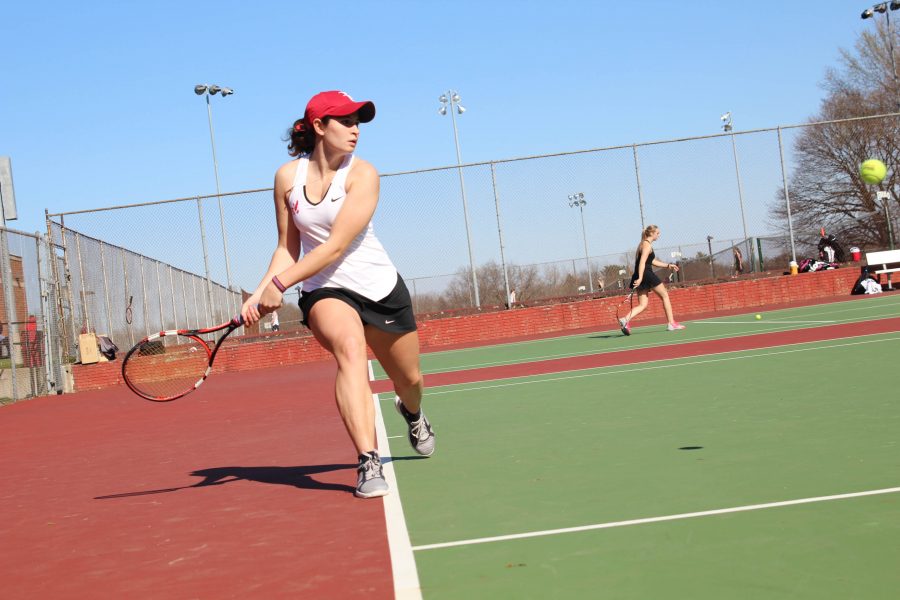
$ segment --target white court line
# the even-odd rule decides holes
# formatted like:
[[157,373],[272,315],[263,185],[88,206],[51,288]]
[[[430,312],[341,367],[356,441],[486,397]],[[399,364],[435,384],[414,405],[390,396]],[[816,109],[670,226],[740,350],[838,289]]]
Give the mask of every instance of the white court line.
[[[822,307],[829,307],[823,313],[866,311],[888,306],[900,305],[900,301],[896,302],[888,301],[888,298],[872,298],[849,300],[827,304],[788,308],[772,308],[766,309],[762,306],[756,307],[759,311],[768,314],[784,311],[802,311],[808,309]],[[581,338],[599,333],[614,332],[618,329],[601,329],[592,332],[566,335],[539,339],[514,342],[501,342],[480,346],[450,350],[436,350],[424,354],[439,354],[443,356],[471,352],[478,352],[492,348],[503,347],[503,348],[522,345],[532,345],[536,346],[545,343],[553,343],[572,338]],[[852,308],[845,308],[833,311],[830,307],[844,306],[852,305]],[[889,318],[896,315],[876,315],[870,318]],[[700,320],[694,320],[687,323],[696,323]],[[876,307],[870,306],[868,301],[872,302]],[[562,357],[577,355],[558,355]],[[862,302],[866,306],[857,306]],[[745,314],[754,314],[752,310]],[[847,323],[853,320],[848,318]],[[816,310],[811,312],[816,315]]]
[[[606,370],[612,367],[591,367],[569,371],[576,374],[536,379],[542,375],[530,375],[508,378],[507,383],[492,384],[473,387],[456,387],[452,389],[439,389],[457,386],[463,386],[467,384],[449,384],[430,388],[425,392],[425,396],[430,396],[525,385],[602,376],[707,364],[721,362],[773,356],[802,352],[821,350],[900,340],[900,336],[882,339],[843,343],[824,346],[818,346],[752,354],[741,356],[730,356],[670,364],[643,366],[629,368],[625,365],[617,370]],[[720,353],[724,355],[761,349],[751,349],[749,350],[738,350]],[[659,361],[648,361],[644,363],[633,363],[646,365]],[[677,361],[683,359],[675,358],[666,360]],[[816,342],[805,342],[802,344],[810,344]],[[525,381],[514,381],[526,379]],[[713,354],[707,356],[717,356]]]
[[[514,358],[500,361],[474,363],[433,370],[427,368],[422,370],[422,374],[449,373],[466,370],[527,362],[534,362],[564,358],[570,358],[598,354],[605,354],[617,351],[615,348],[598,352],[595,348],[583,351]],[[748,337],[765,333],[774,333],[792,330],[791,323],[770,318],[765,324],[755,320],[751,323],[761,328],[752,331],[748,331],[728,336],[732,338]],[[624,350],[634,350],[670,346],[671,340],[635,345],[624,348]],[[690,343],[706,341],[727,339],[718,334],[686,339],[683,343]],[[832,321],[820,321],[824,323],[854,323],[858,319],[839,319]],[[685,321],[689,324],[705,323],[711,321],[705,320]],[[880,315],[874,318],[891,318],[898,315]],[[529,342],[519,342],[511,345],[525,344]],[[814,321],[807,321],[811,324],[820,322]],[[582,336],[565,336],[569,337],[584,337]],[[466,350],[476,350],[480,348],[474,348]]]
[[[837,323],[837,320],[790,320],[792,321],[777,319],[768,319],[769,323],[775,323],[779,325],[786,324],[807,324],[811,323],[816,324],[820,324]],[[759,324],[761,320],[745,321],[708,320],[699,320],[691,322],[698,324]]]
[[[383,497],[394,589],[395,600],[421,600],[422,596],[414,557],[399,493],[399,489],[392,460],[385,460],[383,464],[383,473],[391,492]],[[380,453],[383,458],[390,458],[390,450],[379,401],[378,394],[373,394],[376,416],[376,431]]]
[[[421,600],[422,596],[414,557],[399,493],[399,489],[392,460],[383,460],[383,473],[391,492],[383,498],[388,540],[394,586],[394,596],[396,600]],[[376,416],[376,432],[379,451],[382,458],[391,458],[389,444],[378,394],[372,394]],[[369,361],[369,367],[371,375],[371,361]]]
[[[606,354],[617,350],[612,349],[599,352],[595,349],[572,352],[515,358],[499,361],[480,362],[433,370],[426,368],[421,370],[423,375],[430,375],[436,373],[453,373],[466,370],[517,364],[524,362],[533,362],[599,354]],[[692,325],[696,323],[725,323],[757,325],[757,329],[736,334],[729,337],[745,337],[767,333],[775,333],[791,329],[792,323],[801,324],[805,322],[780,321],[777,317],[769,317],[765,323],[755,320],[747,322],[729,321],[718,321],[706,319],[684,322]],[[589,333],[500,344],[453,350],[438,350],[433,353],[443,356],[463,352],[478,352],[488,348],[493,348],[531,344],[535,345],[569,339],[576,339],[607,332],[603,330]],[[638,350],[672,345],[671,339],[665,341],[629,346],[624,350]],[[824,311],[817,314],[830,314],[844,312],[855,312],[863,310],[871,310],[872,306],[866,302],[866,306]],[[687,339],[684,343],[700,342],[725,339],[720,334]],[[855,323],[857,319],[849,318],[830,321],[804,321],[809,324],[824,323]],[[894,314],[884,315],[879,314],[869,317],[873,319],[889,319],[899,315]],[[849,300],[838,304],[860,303],[860,300]],[[892,306],[894,303],[880,302],[878,307],[886,305]],[[654,327],[652,324],[645,327]]]
[[471,539],[423,545],[411,547],[413,551],[419,551],[513,540],[620,527],[686,519],[691,518],[726,514],[829,501],[839,500],[900,492],[900,487],[893,487],[866,491],[766,503],[687,513],[603,523],[573,527]]

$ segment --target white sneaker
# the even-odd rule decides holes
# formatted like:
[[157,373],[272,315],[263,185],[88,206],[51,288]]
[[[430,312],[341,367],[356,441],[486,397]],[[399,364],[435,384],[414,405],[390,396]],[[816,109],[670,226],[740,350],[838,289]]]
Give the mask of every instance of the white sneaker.
[[422,456],[432,456],[435,446],[435,436],[429,421],[420,409],[418,420],[404,407],[399,397],[395,397],[395,406],[408,425],[408,440],[415,451]]
[[369,498],[380,497],[388,494],[389,489],[383,475],[382,465],[377,450],[372,450],[371,452],[359,455],[358,478],[358,483],[355,492],[356,496],[362,498]]
[[670,331],[680,330],[685,329],[685,326],[677,322],[673,321],[667,325],[667,330]]

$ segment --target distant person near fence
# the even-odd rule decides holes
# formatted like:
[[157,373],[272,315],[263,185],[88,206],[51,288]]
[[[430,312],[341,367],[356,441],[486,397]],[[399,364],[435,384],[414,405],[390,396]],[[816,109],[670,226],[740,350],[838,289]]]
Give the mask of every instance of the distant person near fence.
[[660,228],[655,225],[650,225],[644,229],[640,243],[636,251],[635,267],[630,286],[638,297],[639,302],[638,306],[631,309],[619,322],[622,332],[626,335],[631,335],[630,321],[646,309],[649,302],[648,294],[651,290],[659,296],[662,301],[668,324],[666,328],[670,331],[684,329],[683,325],[675,321],[669,297],[665,285],[653,271],[652,266],[670,269],[677,273],[679,269],[678,265],[657,260],[651,244],[660,238]]
[[744,273],[744,267],[743,256],[741,250],[737,246],[733,246],[733,276],[737,277]]
[[373,120],[376,108],[371,101],[357,102],[341,91],[329,91],[316,94],[308,103],[304,117],[295,122],[290,134],[289,154],[298,158],[283,165],[276,173],[274,189],[278,242],[262,282],[241,308],[245,321],[252,324],[281,306],[285,289],[303,281],[300,303],[304,323],[338,363],[335,390],[338,409],[359,456],[356,496],[366,498],[383,496],[389,492],[375,441],[375,416],[368,376],[366,347],[367,343],[393,383],[397,396],[394,404],[407,423],[409,440],[417,454],[431,456],[435,440],[431,426],[421,409],[423,383],[420,371],[419,340],[410,296],[404,282],[373,231],[371,221],[379,199],[379,177],[373,166],[353,155],[360,133],[359,124]]

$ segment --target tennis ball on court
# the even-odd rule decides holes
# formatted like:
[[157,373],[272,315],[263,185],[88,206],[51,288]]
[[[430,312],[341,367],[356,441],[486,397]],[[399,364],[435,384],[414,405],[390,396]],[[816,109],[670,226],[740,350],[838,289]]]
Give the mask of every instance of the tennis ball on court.
[[875,159],[869,159],[860,164],[860,175],[863,181],[868,184],[877,184],[882,182],[886,175],[887,169],[885,165],[881,160]]
[[756,314],[755,317],[756,320],[761,320],[762,318],[761,314]]

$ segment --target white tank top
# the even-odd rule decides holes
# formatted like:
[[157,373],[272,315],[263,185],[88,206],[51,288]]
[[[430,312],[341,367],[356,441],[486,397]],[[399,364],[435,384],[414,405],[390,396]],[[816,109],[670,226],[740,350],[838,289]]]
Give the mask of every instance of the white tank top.
[[[367,298],[377,301],[387,296],[397,284],[397,270],[374,233],[371,221],[352,241],[342,256],[319,272],[303,282],[302,291],[307,293],[322,287],[349,289]],[[305,186],[309,162],[308,155],[302,155],[298,158],[294,184],[289,200],[293,221],[299,232],[302,252],[306,254],[324,242],[329,238],[333,224],[344,203],[346,180],[354,158],[350,153],[344,159],[321,202],[307,197]]]

